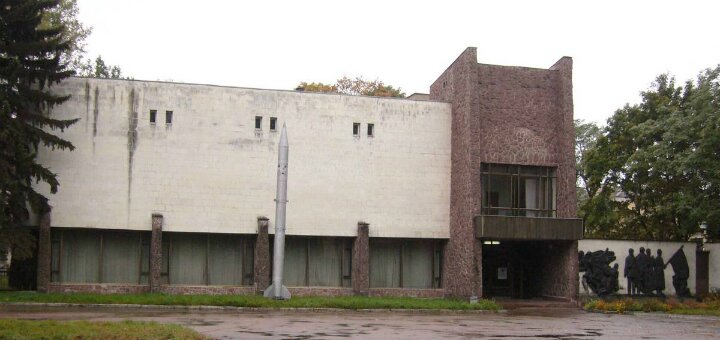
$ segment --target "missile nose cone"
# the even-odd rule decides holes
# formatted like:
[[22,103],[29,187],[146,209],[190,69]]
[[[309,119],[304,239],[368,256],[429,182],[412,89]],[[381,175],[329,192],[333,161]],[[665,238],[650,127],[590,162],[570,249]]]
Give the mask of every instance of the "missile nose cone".
[[287,133],[285,124],[283,124],[283,127],[281,132],[280,141],[279,143],[280,147],[286,147],[289,145],[288,142]]

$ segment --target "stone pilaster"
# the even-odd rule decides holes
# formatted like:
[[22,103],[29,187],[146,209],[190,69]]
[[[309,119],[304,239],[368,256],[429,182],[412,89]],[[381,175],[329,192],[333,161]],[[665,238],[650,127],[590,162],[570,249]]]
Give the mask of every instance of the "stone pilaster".
[[49,211],[40,217],[39,226],[38,243],[37,290],[39,292],[47,293],[48,291],[51,278],[51,245],[52,247],[51,238],[51,214]]
[[707,295],[709,292],[709,252],[703,249],[703,239],[698,239],[696,244],[695,279],[695,294],[701,297]]
[[570,285],[568,290],[566,292],[566,297],[571,301],[578,301],[579,295],[579,269],[578,246],[578,240],[570,241],[569,249],[567,250],[564,267],[568,276],[567,279]]
[[270,286],[270,254],[269,247],[268,224],[268,218],[259,216],[257,221],[258,225],[256,241],[254,249],[254,270],[255,290],[256,294],[262,294],[266,288]]
[[364,222],[358,222],[357,236],[354,241],[353,247],[352,264],[352,281],[353,293],[356,295],[368,296],[369,292],[369,224]]
[[150,268],[149,283],[151,292],[159,292],[161,283],[162,257],[162,237],[163,215],[159,214],[152,214],[152,229],[150,249],[150,261],[149,270]]

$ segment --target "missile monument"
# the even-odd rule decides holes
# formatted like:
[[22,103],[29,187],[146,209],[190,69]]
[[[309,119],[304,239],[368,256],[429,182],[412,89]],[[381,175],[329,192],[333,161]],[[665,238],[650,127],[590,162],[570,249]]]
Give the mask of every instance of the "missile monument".
[[286,129],[286,126],[283,124],[279,145],[279,150],[277,172],[276,207],[274,245],[274,250],[272,284],[264,291],[264,296],[269,298],[285,300],[290,299],[291,296],[289,291],[283,284],[284,246],[285,240],[286,218],[287,192],[288,164],[288,159],[289,147]]

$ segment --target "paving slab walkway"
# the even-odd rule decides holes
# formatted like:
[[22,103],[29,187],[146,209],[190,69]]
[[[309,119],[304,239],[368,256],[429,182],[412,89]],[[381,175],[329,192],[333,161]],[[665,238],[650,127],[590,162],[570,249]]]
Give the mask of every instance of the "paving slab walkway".
[[79,307],[18,306],[0,305],[0,318],[106,321],[134,320],[181,324],[217,339],[333,339],[344,338],[393,339],[457,339],[470,338],[493,339],[527,339],[531,338],[554,339],[720,339],[720,318],[704,316],[687,316],[646,313],[627,315],[588,313],[576,308],[520,308],[498,313],[421,313],[396,311],[392,312],[383,311],[359,312],[342,310],[328,311],[285,311],[281,310],[247,311],[182,310],[172,309]]

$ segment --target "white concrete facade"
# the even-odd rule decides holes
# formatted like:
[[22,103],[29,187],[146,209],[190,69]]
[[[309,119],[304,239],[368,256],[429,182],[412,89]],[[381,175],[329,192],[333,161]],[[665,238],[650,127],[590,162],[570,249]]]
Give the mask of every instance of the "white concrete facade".
[[[370,223],[370,237],[449,238],[451,107],[449,103],[422,101],[157,82],[79,78],[71,78],[51,88],[53,92],[72,95],[67,102],[53,109],[54,119],[82,119],[60,135],[75,145],[75,151],[41,151],[40,162],[56,172],[61,185],[57,194],[48,196],[52,207],[52,227],[63,227],[150,230],[152,212],[164,215],[164,231],[227,233],[256,233],[258,216],[268,216],[273,230],[278,133],[269,131],[271,117],[277,117],[277,131],[287,124],[290,146],[287,229],[288,235],[356,236],[358,221]],[[150,124],[150,110],[157,110],[156,124]],[[172,111],[172,125],[165,125],[166,111]],[[255,116],[263,117],[261,129],[255,130]],[[359,136],[353,136],[353,123],[361,123]],[[374,124],[374,137],[368,137],[367,124]]]

